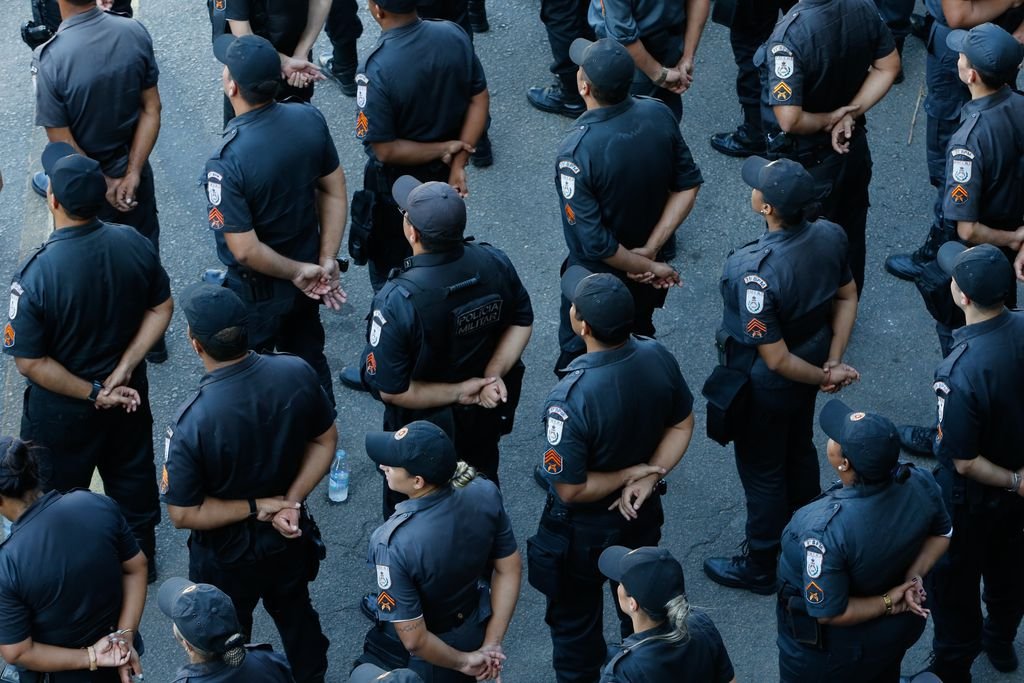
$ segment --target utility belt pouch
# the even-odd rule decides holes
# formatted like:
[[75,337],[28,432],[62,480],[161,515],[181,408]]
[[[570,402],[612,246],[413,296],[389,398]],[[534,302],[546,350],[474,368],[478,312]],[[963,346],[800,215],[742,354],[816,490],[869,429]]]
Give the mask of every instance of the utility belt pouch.
[[376,193],[366,190],[358,190],[353,195],[350,212],[351,218],[351,224],[349,233],[348,250],[350,256],[356,265],[365,265],[368,259],[373,227],[373,213],[376,201]]
[[825,650],[822,626],[815,618],[807,614],[803,604],[802,595],[788,597],[785,611],[788,616],[791,633],[796,641],[802,645],[820,650]]
[[720,364],[716,366],[702,388],[702,394],[707,400],[707,422],[706,426],[708,437],[724,446],[734,439],[745,412],[749,397],[750,370],[757,355],[756,349],[741,346],[732,341],[723,330],[716,337],[716,344],[719,354]]

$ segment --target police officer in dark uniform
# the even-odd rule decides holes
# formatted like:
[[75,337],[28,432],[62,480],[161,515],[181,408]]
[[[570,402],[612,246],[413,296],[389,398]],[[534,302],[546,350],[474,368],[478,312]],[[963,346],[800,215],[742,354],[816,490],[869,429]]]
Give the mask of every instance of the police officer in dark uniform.
[[334,410],[308,363],[293,356],[247,352],[247,306],[227,288],[201,283],[191,286],[181,297],[191,345],[207,370],[195,395],[179,408],[167,435],[161,493],[175,527],[191,529],[189,544],[189,577],[194,581],[214,584],[231,597],[246,636],[251,635],[253,609],[261,599],[278,629],[297,682],[324,683],[329,641],[323,634],[317,612],[310,602],[308,583],[316,576],[324,545],[303,501],[328,471],[337,441]]
[[865,115],[889,90],[900,69],[900,60],[891,35],[872,0],[801,0],[784,16],[755,57],[755,64],[762,69],[763,102],[767,104],[766,129],[769,134],[768,157],[794,159],[806,167],[815,180],[830,182],[832,190],[821,204],[824,217],[842,226],[849,239],[849,263],[859,293],[863,289],[865,258],[865,236],[872,162],[866,136]]
[[743,162],[742,179],[752,187],[751,208],[763,217],[769,230],[758,239],[730,253],[719,284],[724,304],[723,325],[716,338],[721,361],[703,388],[708,404],[708,435],[724,445],[734,439],[737,467],[745,494],[747,510],[746,537],[741,556],[709,558],[704,564],[705,573],[719,584],[765,594],[776,591],[775,571],[780,535],[792,512],[819,494],[818,457],[812,441],[813,413],[818,390],[835,391],[860,377],[856,370],[842,361],[857,313],[857,294],[848,263],[847,240],[840,227],[826,220],[808,221],[805,217],[825,192],[799,163],[784,159],[772,162],[754,156]]
[[22,683],[74,683],[86,680],[97,683],[115,683],[122,680],[120,673],[142,672],[135,646],[142,647],[137,633],[146,598],[147,562],[117,506],[108,498],[83,490],[42,493],[40,448],[11,437],[0,437],[0,515],[13,523],[11,534],[0,546],[0,657],[15,667]]
[[467,34],[449,21],[422,21],[417,14],[417,0],[370,0],[370,12],[381,27],[381,36],[356,75],[358,110],[355,131],[367,154],[362,191],[354,194],[350,253],[358,264],[368,260],[371,286],[379,292],[392,268],[398,267],[409,254],[409,244],[402,238],[402,220],[390,191],[393,184],[401,175],[412,175],[421,182],[446,181],[465,196],[467,192],[465,168],[471,153],[486,128],[490,100],[483,70]]
[[331,8],[325,23],[325,30],[332,47],[332,52],[320,54],[318,61],[324,74],[336,81],[344,95],[353,98],[356,94],[355,76],[358,65],[357,42],[363,31],[363,25],[358,16],[358,0],[332,0]]
[[151,243],[133,229],[107,224],[96,218],[105,203],[106,184],[98,161],[76,154],[67,143],[49,143],[43,152],[43,166],[51,182],[47,202],[56,228],[47,241],[18,268],[11,285],[8,323],[4,330],[4,352],[15,357],[17,368],[28,379],[20,437],[47,446],[52,456],[52,471],[47,473],[44,484],[60,491],[89,486],[94,469],[98,468],[107,494],[117,502],[150,564],[151,579],[155,580],[155,529],[160,517],[157,495],[145,354],[167,329],[173,309],[168,278]]
[[[935,267],[934,262],[938,247],[957,236],[956,222],[944,216],[947,193],[947,162],[951,137],[961,126],[962,107],[971,99],[971,93],[958,74],[958,52],[947,45],[947,37],[952,29],[968,29],[986,22],[994,22],[1012,34],[1024,23],[1024,7],[1013,7],[1015,0],[999,0],[981,3],[967,0],[924,0],[928,15],[933,18],[927,39],[926,76],[927,94],[924,101],[924,109],[927,115],[926,151],[929,180],[937,192],[933,210],[933,220],[924,244],[911,254],[891,254],[885,261],[885,269],[896,278],[919,283]],[[1019,60],[1007,73],[993,74],[1013,86],[1017,79]]]
[[[276,96],[280,100],[294,100],[309,102],[313,95],[315,81],[325,79],[324,75],[312,62],[312,48],[325,24],[331,9],[332,0],[208,0],[214,26],[213,37],[216,41],[226,28],[235,37],[254,34],[268,40],[278,52],[285,81]],[[224,104],[224,119],[225,125],[236,113],[226,98]]]
[[174,636],[189,657],[190,663],[177,671],[172,681],[178,683],[294,683],[291,671],[285,658],[273,652],[272,647],[266,644],[247,645],[233,604],[228,596],[213,585],[202,583],[197,584],[182,578],[171,578],[163,584],[158,593],[157,603],[163,614],[172,620]]
[[702,611],[693,609],[687,600],[682,566],[666,549],[647,547],[632,550],[618,545],[603,550],[599,559],[599,567],[602,573],[617,586],[615,591],[620,610],[630,616],[634,632],[618,647],[602,671],[601,683],[671,683],[675,681],[701,681],[709,683],[732,683],[736,680],[732,664],[720,634],[708,616]]
[[504,657],[501,645],[520,593],[521,559],[501,495],[492,482],[476,477],[471,469],[458,462],[455,447],[443,430],[429,421],[415,421],[395,432],[375,432],[366,435],[366,452],[385,474],[388,486],[409,498],[399,504],[391,517],[371,534],[367,562],[375,567],[377,588],[376,617],[381,624],[370,632],[391,625],[409,656],[408,668],[432,683],[459,683],[498,677]]
[[785,13],[795,4],[795,0],[715,0],[711,20],[728,27],[731,47],[737,67],[736,91],[743,114],[743,122],[735,131],[718,133],[711,136],[710,143],[715,150],[728,156],[741,157],[766,154],[765,137],[761,111],[761,84],[759,68],[755,65],[753,59],[756,51],[769,37],[781,11]]
[[[562,268],[577,264],[593,272],[610,272],[621,278],[632,294],[635,302],[634,333],[654,337],[653,312],[664,304],[668,286],[679,281],[677,272],[667,263],[677,256],[675,232],[690,213],[703,179],[668,107],[652,98],[629,96],[635,67],[625,47],[610,38],[592,43],[581,38],[572,45],[572,59],[580,66],[578,79],[588,110],[561,142],[556,162],[556,183],[562,208],[563,233],[570,253]],[[559,334],[560,356],[555,368],[557,374],[584,349],[583,343],[573,331],[568,315],[570,301],[562,299]],[[629,274],[646,274],[648,282],[634,281]]]
[[689,88],[693,79],[695,53],[710,10],[710,0],[688,0],[684,2],[666,2],[662,0],[593,0],[587,17],[598,38],[611,38],[626,47],[636,66],[636,70],[631,90],[631,94],[656,97],[669,105],[678,123],[682,114],[681,94]]
[[576,79],[577,65],[571,60],[569,52],[572,43],[579,38],[593,39],[594,35],[587,19],[591,0],[541,0],[540,17],[545,27],[553,59],[549,68],[556,81],[550,86],[530,87],[527,92],[528,102],[538,110],[562,115],[575,119],[587,109],[579,93]]
[[[545,620],[551,630],[554,673],[558,682],[597,681],[606,651],[602,628],[604,578],[593,559],[613,544],[633,548],[657,545],[661,537],[663,477],[676,466],[689,446],[693,429],[692,396],[674,357],[656,341],[630,335],[634,315],[632,295],[618,278],[608,273],[591,274],[575,265],[562,276],[563,294],[573,303],[570,312],[573,328],[585,341],[587,352],[568,365],[567,374],[548,395],[544,412],[547,439],[540,470],[549,490],[537,534],[528,541],[529,583],[547,597]],[[632,621],[620,611],[620,630],[624,638],[632,634]]]
[[[933,386],[937,399],[936,475],[956,530],[948,554],[938,563],[929,578],[928,588],[934,619],[933,662],[929,669],[947,683],[969,683],[972,662],[983,649],[996,669],[1006,672],[1015,670],[1019,664],[1013,645],[1024,611],[1024,597],[1019,590],[1020,569],[1024,563],[1024,426],[1020,419],[1024,406],[1020,389],[1024,376],[1024,314],[1004,308],[1015,283],[1011,267],[1000,250],[988,243],[968,249],[952,241],[939,249],[938,263],[952,278],[953,301],[965,313],[966,325],[953,333],[955,346],[937,368]],[[983,620],[979,600],[979,583],[983,578],[987,617]]]
[[238,116],[226,127],[223,141],[208,161],[202,181],[206,190],[209,225],[216,239],[218,257],[228,267],[225,282],[249,307],[249,343],[256,352],[276,350],[295,354],[313,366],[328,397],[333,401],[332,377],[324,353],[325,336],[319,313],[320,302],[336,310],[345,300],[337,257],[343,235],[347,206],[345,178],[326,121],[317,108],[303,103],[276,103],[274,99],[280,67],[277,54],[269,42],[257,36],[234,37],[225,35],[216,40],[215,53],[224,66],[223,87]]
[[413,252],[374,298],[367,325],[367,344],[363,354],[362,379],[385,404],[384,429],[393,431],[412,420],[428,419],[442,426],[452,437],[460,457],[497,484],[499,465],[498,440],[510,431],[525,369],[520,359],[532,333],[533,313],[530,298],[506,254],[487,244],[476,244],[464,238],[466,219],[465,203],[452,186],[438,182],[422,183],[405,175],[396,181],[392,193],[402,211],[404,236]]
[[[53,37],[57,30],[62,19],[58,0],[29,0],[31,7],[32,19],[23,23],[21,27],[22,40],[33,50]],[[95,0],[95,4],[101,9],[129,18],[133,16],[133,9],[130,0]]]
[[780,678],[783,683],[827,683],[897,682],[903,655],[922,635],[928,613],[922,581],[949,546],[953,528],[933,476],[910,465],[898,465],[900,443],[894,424],[878,414],[852,411],[839,400],[831,400],[823,409],[818,422],[828,437],[827,456],[840,481],[814,501],[797,510],[784,531],[779,566],[780,591],[777,612]]
[[[56,37],[36,50],[32,66],[36,87],[36,124],[45,128],[49,140],[68,142],[77,152],[98,160],[107,181],[106,203],[97,215],[100,220],[132,226],[149,239],[159,253],[159,227],[152,169],[148,161],[160,128],[161,104],[157,84],[159,74],[149,33],[138,21],[104,12],[91,0],[61,0],[63,21]],[[168,359],[162,336],[148,356],[148,361],[159,363]],[[46,175],[38,173],[33,176],[32,186],[40,196],[46,196]]]

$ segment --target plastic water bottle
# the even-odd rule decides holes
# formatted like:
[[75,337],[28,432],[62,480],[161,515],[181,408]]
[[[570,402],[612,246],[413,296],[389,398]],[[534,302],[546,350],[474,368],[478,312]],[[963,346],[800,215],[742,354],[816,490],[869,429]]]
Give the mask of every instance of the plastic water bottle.
[[349,468],[347,462],[347,453],[342,449],[337,449],[329,474],[328,496],[330,501],[334,503],[340,503],[346,501],[348,497],[349,483]]

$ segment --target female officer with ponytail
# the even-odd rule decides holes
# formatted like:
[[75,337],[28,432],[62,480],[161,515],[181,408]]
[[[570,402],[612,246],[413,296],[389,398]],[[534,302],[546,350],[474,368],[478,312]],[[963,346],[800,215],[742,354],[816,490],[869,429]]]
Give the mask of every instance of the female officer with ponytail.
[[619,651],[612,656],[602,671],[600,683],[671,683],[677,681],[699,681],[709,683],[730,683],[735,681],[733,666],[717,628],[704,613],[692,609],[687,599],[682,566],[665,548],[644,547],[634,550],[620,546],[613,546],[604,550],[599,559],[600,571],[617,585],[616,592],[620,609],[631,618],[634,632],[624,640]]
[[780,676],[782,683],[894,683],[899,680],[902,657],[923,633],[929,611],[924,606],[923,578],[947,549],[952,527],[937,484],[928,473],[898,462],[900,444],[896,427],[886,418],[873,413],[855,412],[836,399],[825,405],[818,420],[828,438],[827,457],[841,481],[821,496],[796,512],[784,532],[778,573],[781,584],[777,614]]
[[14,437],[0,437],[0,513],[13,523],[11,535],[0,547],[0,656],[19,671],[21,683],[114,683],[127,680],[130,673],[142,673],[135,646],[142,647],[137,632],[147,593],[147,562],[115,501],[85,490],[40,492],[39,449]]

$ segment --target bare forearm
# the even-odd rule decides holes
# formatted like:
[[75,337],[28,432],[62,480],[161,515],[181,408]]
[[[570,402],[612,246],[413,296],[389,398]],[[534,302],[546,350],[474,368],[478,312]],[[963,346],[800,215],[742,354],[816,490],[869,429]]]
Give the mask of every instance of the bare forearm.
[[441,159],[448,151],[448,142],[418,142],[410,140],[399,139],[383,143],[373,143],[372,148],[377,159],[381,162],[387,164],[405,166],[412,166],[425,164]]
[[604,263],[618,270],[629,273],[645,273],[651,271],[654,266],[654,261],[634,252],[628,250],[620,244],[615,253],[610,257],[603,259]]
[[895,50],[890,57],[880,60],[883,64],[871,68],[861,87],[849,104],[859,107],[852,115],[856,116],[862,116],[880,101],[892,86],[900,70],[900,60]]
[[942,0],[941,4],[944,16],[951,29],[969,29],[984,23],[994,20],[1016,5],[1015,0]]
[[982,484],[1006,490],[1014,481],[1013,471],[995,464],[983,456],[979,456],[972,459],[966,460],[954,460],[954,465],[958,473],[967,478]]
[[699,190],[699,186],[685,190],[671,193],[658,222],[648,239],[645,246],[656,254],[686,219],[692,210]]
[[653,81],[658,79],[663,65],[651,56],[641,41],[638,40],[625,46],[633,60],[636,68],[642,72]]
[[51,392],[78,399],[87,400],[92,391],[92,379],[88,380],[80,378],[72,374],[60,362],[48,357],[38,359],[16,359],[17,367],[20,373],[33,383]]
[[694,425],[694,417],[692,413],[685,420],[669,428],[665,432],[649,462],[650,465],[663,468],[666,474],[656,475],[663,478],[679,463],[687,450],[693,435]]
[[584,488],[575,494],[570,502],[574,504],[596,502],[622,489],[626,484],[625,470],[611,472],[600,472],[588,471]]
[[161,106],[158,94],[154,94],[155,101],[147,103],[142,110],[133,137],[129,152],[127,172],[140,174],[145,166],[157,140],[161,124]]
[[133,565],[130,571],[125,572],[122,577],[123,591],[123,599],[122,606],[118,621],[118,629],[131,629],[134,633],[138,630],[145,604],[147,592],[147,560],[141,552],[131,561]]
[[499,645],[503,640],[517,604],[521,585],[521,559],[517,550],[512,559],[507,558],[498,562],[503,568],[500,572],[496,569],[492,574],[491,591],[491,605],[492,615],[487,625],[484,640],[484,645]]
[[333,173],[329,176],[330,182],[324,183],[328,189],[319,189],[317,193],[318,212],[320,228],[320,259],[327,259],[337,258],[343,239],[348,207],[347,200],[347,187],[343,171],[339,168],[335,171],[341,178],[335,178]]
[[684,34],[684,52],[683,57],[692,59],[696,53],[702,33],[710,12],[710,0],[686,0],[686,24]]
[[822,369],[811,364],[789,351],[779,365],[771,369],[775,372],[792,381],[807,384],[820,386],[828,381],[828,375]]
[[145,355],[162,336],[169,325],[173,311],[173,300],[169,297],[165,302],[156,307],[146,311],[139,329],[122,356],[119,365],[126,369],[126,374],[130,375],[132,370],[137,367]]
[[856,297],[852,299],[836,299],[833,305],[832,323],[833,335],[830,347],[829,360],[839,361],[843,358],[855,323],[858,307],[858,301]]
[[[456,670],[461,666],[463,659],[463,653],[449,646],[432,633],[426,630],[421,618],[410,622],[399,622],[395,624],[395,629],[407,650],[412,654],[435,666]],[[405,641],[408,631],[423,631],[418,636],[414,645]]]
[[207,497],[198,506],[183,508],[168,506],[169,517],[175,527],[201,531],[216,529],[247,519],[250,515],[250,507],[247,500],[224,500],[211,497]]
[[505,331],[484,372],[484,377],[504,377],[520,359],[532,335],[532,326],[511,326]]
[[333,425],[327,434],[307,444],[300,470],[285,496],[286,500],[296,502],[303,501],[320,482],[330,468],[332,460],[337,444],[337,429]]
[[237,261],[243,266],[267,276],[290,281],[294,279],[300,268],[300,263],[280,254],[262,242],[257,242],[253,247],[242,254],[232,252]]
[[[832,119],[830,113],[812,113],[791,105],[772,107],[781,129],[788,134],[801,135],[811,135],[830,129],[832,125]],[[779,112],[784,109],[789,111],[788,115]]]
[[474,148],[484,134],[489,114],[489,91],[485,89],[471,98],[460,132],[459,140]]
[[941,556],[945,553],[949,546],[950,542],[950,538],[943,536],[931,536],[926,539],[917,557],[914,562],[908,570],[906,576],[908,580],[914,577],[925,577]]
[[854,626],[886,615],[886,603],[880,595],[868,597],[850,597],[846,609],[842,614],[835,617],[817,619],[821,623],[836,626]]
[[15,658],[10,659],[9,662],[30,671],[42,673],[81,670],[88,670],[90,666],[90,660],[87,650],[83,649],[67,648],[33,642],[30,647]]
[[298,59],[305,59],[310,52],[325,23],[331,7],[332,0],[310,0],[308,9],[306,25],[293,56]]
[[991,244],[995,246],[1016,249],[1021,246],[1021,241],[1016,230],[999,230],[991,228],[981,222],[973,221],[957,221],[957,231],[960,238],[972,244]]
[[413,410],[436,408],[457,403],[461,397],[461,385],[457,383],[443,383],[412,381],[408,389],[400,394],[387,394],[382,392],[381,396],[384,402],[408,409]]

